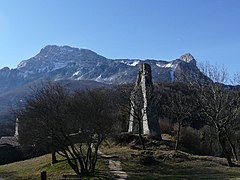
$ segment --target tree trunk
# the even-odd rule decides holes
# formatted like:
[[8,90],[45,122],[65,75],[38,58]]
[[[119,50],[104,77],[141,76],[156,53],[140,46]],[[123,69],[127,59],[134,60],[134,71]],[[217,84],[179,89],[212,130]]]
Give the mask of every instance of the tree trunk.
[[[81,174],[76,164],[72,162],[67,152],[67,151],[64,150],[64,153],[68,163],[72,169],[76,174],[76,175],[80,176]],[[81,171],[82,173],[82,168]]]
[[238,158],[235,146],[232,142],[227,133],[225,129],[226,136],[231,148],[232,152],[233,155],[236,161],[238,161]]
[[230,144],[232,151],[233,154],[236,161],[240,160],[238,158],[238,156],[236,150],[235,145],[230,143]]
[[139,139],[142,146],[143,150],[146,150],[145,143],[142,136],[142,129],[141,120],[138,121],[139,125],[138,131],[139,133]]
[[51,154],[52,158],[52,164],[54,164],[58,162],[56,156],[56,152],[54,150]]
[[175,150],[177,150],[179,145],[180,139],[181,125],[181,124],[182,123],[178,122],[177,136],[177,137],[175,145]]
[[142,145],[143,150],[146,150],[145,144],[141,133],[140,132],[139,137],[140,141]]
[[219,131],[218,133],[220,145],[221,145],[223,154],[226,159],[227,159],[228,165],[229,167],[233,167],[235,165],[232,163],[231,156],[232,156],[231,149],[229,152],[229,148],[228,150],[226,143],[227,139],[225,134],[223,133],[225,132]]

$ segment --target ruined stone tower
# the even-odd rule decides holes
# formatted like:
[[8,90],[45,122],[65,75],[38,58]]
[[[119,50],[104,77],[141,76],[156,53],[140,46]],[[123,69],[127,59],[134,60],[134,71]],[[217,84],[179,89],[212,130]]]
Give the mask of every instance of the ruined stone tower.
[[160,128],[158,120],[158,119],[155,112],[154,114],[155,107],[154,109],[154,105],[152,102],[154,97],[153,96],[153,84],[152,80],[151,67],[148,63],[143,63],[139,65],[139,70],[135,86],[131,93],[130,102],[131,100],[131,108],[128,132],[133,133],[138,133],[140,124],[141,132],[148,135],[152,136],[156,136],[160,138]]

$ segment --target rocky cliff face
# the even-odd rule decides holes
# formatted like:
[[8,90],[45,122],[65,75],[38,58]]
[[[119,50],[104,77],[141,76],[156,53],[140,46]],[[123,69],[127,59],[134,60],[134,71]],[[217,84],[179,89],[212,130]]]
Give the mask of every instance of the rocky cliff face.
[[196,65],[196,61],[193,56],[189,53],[185,53],[187,54],[182,55],[179,59],[188,63],[190,63],[194,65]]

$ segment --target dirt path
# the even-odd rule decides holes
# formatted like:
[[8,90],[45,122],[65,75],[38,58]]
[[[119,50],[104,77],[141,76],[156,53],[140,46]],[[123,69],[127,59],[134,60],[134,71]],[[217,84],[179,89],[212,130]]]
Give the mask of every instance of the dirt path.
[[122,170],[121,162],[119,161],[111,160],[110,158],[109,163],[109,165],[108,166],[110,170],[110,172],[114,175],[115,179],[123,180],[128,178],[128,177],[127,173]]
[[110,173],[114,175],[114,179],[120,180],[124,180],[128,178],[128,177],[127,173],[122,170],[121,162],[117,160],[113,160],[119,158],[115,155],[106,155],[99,151],[98,154],[103,158],[109,159],[108,163],[108,167],[110,171]]

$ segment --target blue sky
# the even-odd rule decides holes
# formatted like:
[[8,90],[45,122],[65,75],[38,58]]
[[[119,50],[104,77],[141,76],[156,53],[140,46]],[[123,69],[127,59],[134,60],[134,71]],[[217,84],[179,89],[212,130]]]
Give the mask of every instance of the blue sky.
[[0,0],[0,68],[7,66],[14,68],[22,60],[27,59],[37,54],[41,48],[49,44],[64,45],[69,45],[75,47],[90,49],[108,58],[136,58],[145,59],[147,58],[169,60],[175,59],[179,57],[184,53],[189,52],[200,62],[208,61],[212,64],[225,65],[230,72],[240,72],[240,0]]

